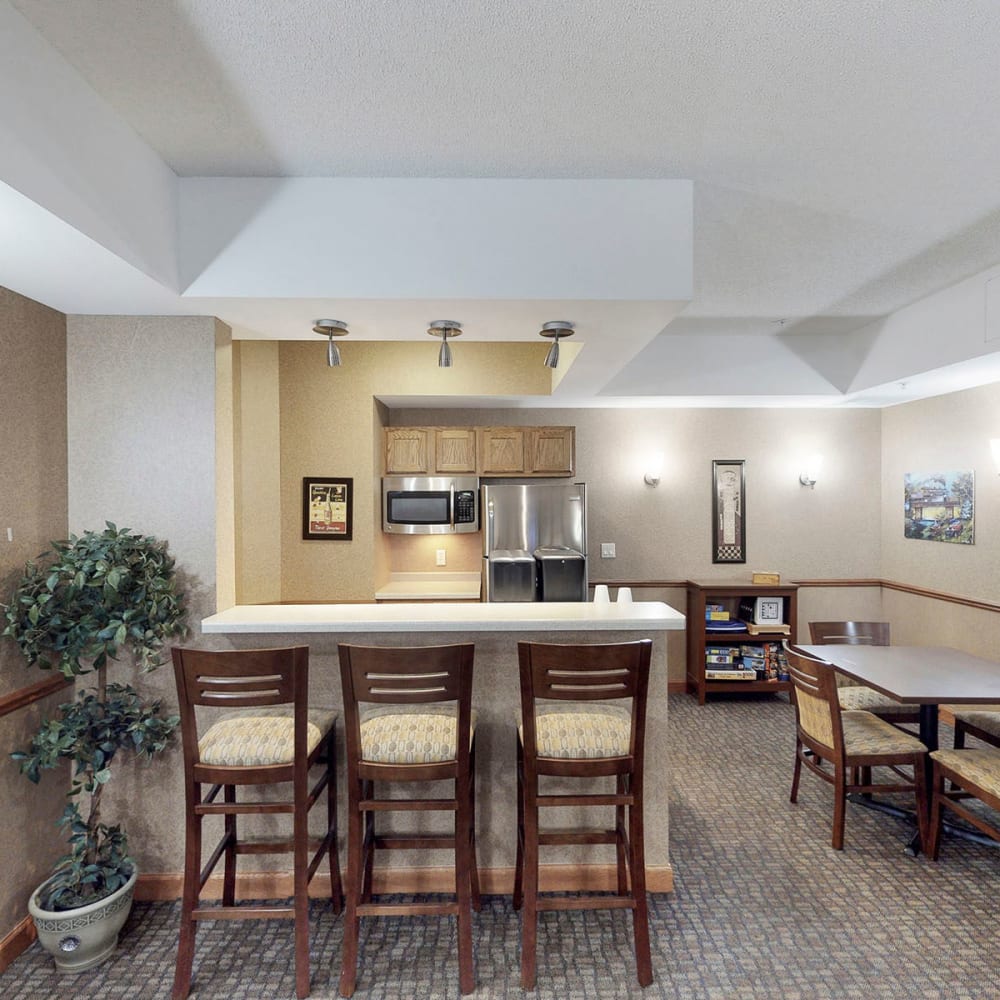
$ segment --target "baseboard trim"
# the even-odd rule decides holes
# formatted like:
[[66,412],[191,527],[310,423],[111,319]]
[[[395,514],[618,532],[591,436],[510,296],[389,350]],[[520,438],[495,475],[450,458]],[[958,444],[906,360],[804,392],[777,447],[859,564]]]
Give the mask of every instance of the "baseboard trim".
[[11,964],[17,958],[33,943],[37,936],[34,924],[30,916],[25,916],[9,933],[0,940],[0,973],[4,972]]
[[[616,870],[614,865],[541,865],[540,870],[540,886],[543,891],[613,891],[617,886]],[[396,868],[374,873],[374,892],[421,893],[452,892],[454,887],[453,868]],[[292,894],[292,875],[287,872],[240,873],[237,877],[237,897],[242,898],[284,898]],[[143,901],[161,901],[179,899],[182,893],[182,876],[178,873],[140,874],[135,891],[135,899]],[[485,894],[511,895],[515,871],[512,867],[480,869],[481,890]],[[647,889],[652,893],[669,893],[673,891],[673,871],[671,865],[647,866]],[[310,896],[323,899],[329,892],[329,883],[323,874],[319,872],[310,885]],[[222,879],[221,875],[210,877],[203,891],[203,898],[220,898],[222,891]]]

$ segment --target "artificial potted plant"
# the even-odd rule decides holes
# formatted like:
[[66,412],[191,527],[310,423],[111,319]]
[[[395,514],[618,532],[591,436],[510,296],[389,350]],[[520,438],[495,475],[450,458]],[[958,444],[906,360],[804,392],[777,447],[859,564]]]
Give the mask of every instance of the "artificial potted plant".
[[144,701],[131,685],[107,682],[107,664],[127,652],[143,672],[161,665],[164,642],[185,632],[183,595],[177,593],[174,566],[165,542],[107,523],[104,531],[90,531],[57,543],[36,562],[29,562],[3,613],[7,624],[2,634],[18,643],[30,666],[59,670],[69,679],[94,672],[97,685],[79,691],[76,700],[59,705],[58,714],[42,723],[27,750],[11,754],[28,778],[37,784],[41,770],[55,767],[63,760],[72,761],[72,778],[66,808],[59,822],[67,834],[69,850],[28,902],[41,941],[62,971],[75,972],[94,966],[114,952],[119,932],[128,915],[138,870],[128,851],[126,835],[120,825],[106,824],[101,803],[113,763],[129,753],[150,759],[166,748],[180,719],[162,714],[160,700]]

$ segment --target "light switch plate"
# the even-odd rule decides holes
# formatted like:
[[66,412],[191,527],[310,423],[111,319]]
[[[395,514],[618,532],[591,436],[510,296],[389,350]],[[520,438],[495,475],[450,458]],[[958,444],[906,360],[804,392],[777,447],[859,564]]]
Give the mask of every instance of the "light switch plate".
[[601,558],[604,559],[616,558],[616,545],[613,543],[601,543]]
[[436,549],[436,566],[446,566],[446,549]]

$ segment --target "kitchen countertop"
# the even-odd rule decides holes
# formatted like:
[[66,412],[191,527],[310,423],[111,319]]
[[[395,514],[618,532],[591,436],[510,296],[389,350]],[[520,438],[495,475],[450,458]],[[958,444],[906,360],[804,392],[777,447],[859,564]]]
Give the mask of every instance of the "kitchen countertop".
[[389,582],[374,594],[376,601],[403,601],[464,600],[479,601],[481,590],[481,576],[479,572],[402,572],[390,574]]
[[395,633],[418,632],[661,631],[684,629],[685,618],[682,613],[662,602],[637,602],[625,605],[617,604],[538,602],[483,603],[471,602],[445,604],[421,603],[270,605],[238,605],[202,620],[203,633]]

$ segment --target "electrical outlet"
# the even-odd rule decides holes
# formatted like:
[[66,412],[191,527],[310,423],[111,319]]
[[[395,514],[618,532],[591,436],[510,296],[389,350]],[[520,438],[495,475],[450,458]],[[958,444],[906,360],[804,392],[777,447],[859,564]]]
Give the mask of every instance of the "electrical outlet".
[[616,558],[616,545],[613,543],[601,543],[601,559],[611,559]]
[[446,549],[436,549],[436,566],[446,566]]
[[6,530],[7,536],[7,542],[13,542],[13,528],[8,526]]

